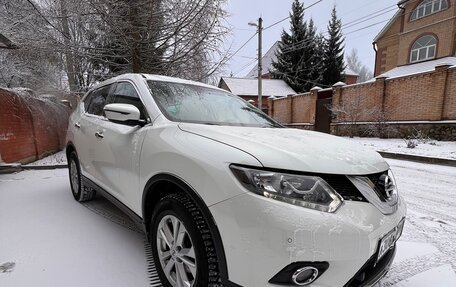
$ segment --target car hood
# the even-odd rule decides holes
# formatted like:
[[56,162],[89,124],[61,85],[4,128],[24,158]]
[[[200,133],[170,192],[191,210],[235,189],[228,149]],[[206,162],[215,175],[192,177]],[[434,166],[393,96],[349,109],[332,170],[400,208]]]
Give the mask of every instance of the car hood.
[[[286,128],[265,128],[209,125],[181,123],[179,125],[181,130],[205,137],[242,150],[258,159],[265,167],[288,170],[334,174],[360,175],[381,172],[389,168],[388,164],[377,152],[348,140],[339,137],[317,132]],[[237,159],[233,159],[234,164]]]

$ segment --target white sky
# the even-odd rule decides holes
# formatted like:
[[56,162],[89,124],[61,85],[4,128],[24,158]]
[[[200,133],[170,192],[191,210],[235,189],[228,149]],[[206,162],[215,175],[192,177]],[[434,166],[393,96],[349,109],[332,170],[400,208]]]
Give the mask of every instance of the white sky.
[[[326,27],[329,20],[333,5],[336,5],[339,18],[342,20],[343,30],[345,37],[345,51],[347,55],[353,48],[357,48],[360,60],[373,71],[374,67],[375,55],[372,45],[373,39],[397,10],[397,0],[324,0],[305,11],[305,20],[313,18],[316,26],[321,31],[326,31]],[[292,0],[227,0],[227,9],[230,14],[228,21],[232,28],[232,37],[228,42],[232,43],[231,52],[235,51],[255,33],[255,27],[249,26],[247,22],[254,22],[262,15],[264,28],[288,16],[291,9]],[[256,35],[239,53],[231,59],[225,70],[228,76],[231,71],[235,76],[242,77],[246,75],[254,65],[258,43],[258,39]],[[287,20],[263,32],[263,56],[276,40],[280,40],[282,29],[289,30],[290,22]],[[359,24],[350,22],[381,10],[378,14],[361,19]],[[319,0],[303,0],[304,6],[308,6]],[[371,25],[373,26],[356,32],[352,32]]]

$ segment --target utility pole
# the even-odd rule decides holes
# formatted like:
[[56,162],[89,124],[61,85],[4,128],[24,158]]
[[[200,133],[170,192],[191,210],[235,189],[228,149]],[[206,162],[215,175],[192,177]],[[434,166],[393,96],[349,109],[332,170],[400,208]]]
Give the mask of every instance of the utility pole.
[[262,28],[262,23],[263,21],[261,17],[259,17],[258,22],[258,107],[261,111],[262,109]]
[[261,111],[262,109],[262,59],[262,29],[263,31],[262,25],[263,19],[259,16],[258,23],[249,22],[248,25],[257,27],[258,31],[258,81],[258,107]]

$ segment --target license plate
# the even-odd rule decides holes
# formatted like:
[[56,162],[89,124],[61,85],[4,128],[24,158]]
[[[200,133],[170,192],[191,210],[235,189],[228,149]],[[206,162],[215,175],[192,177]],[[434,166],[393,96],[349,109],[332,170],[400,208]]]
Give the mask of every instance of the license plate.
[[402,219],[398,225],[397,227],[396,227],[383,237],[380,241],[377,258],[376,262],[380,261],[383,256],[391,249],[399,238],[401,236],[405,220],[406,219]]

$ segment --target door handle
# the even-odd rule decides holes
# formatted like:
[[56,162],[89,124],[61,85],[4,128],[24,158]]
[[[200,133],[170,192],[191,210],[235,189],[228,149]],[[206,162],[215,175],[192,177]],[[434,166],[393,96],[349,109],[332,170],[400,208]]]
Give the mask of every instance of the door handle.
[[102,132],[96,132],[95,135],[96,137],[102,139],[100,138],[104,138],[104,136]]
[[73,125],[77,128],[80,128],[81,126],[79,122],[77,122]]

